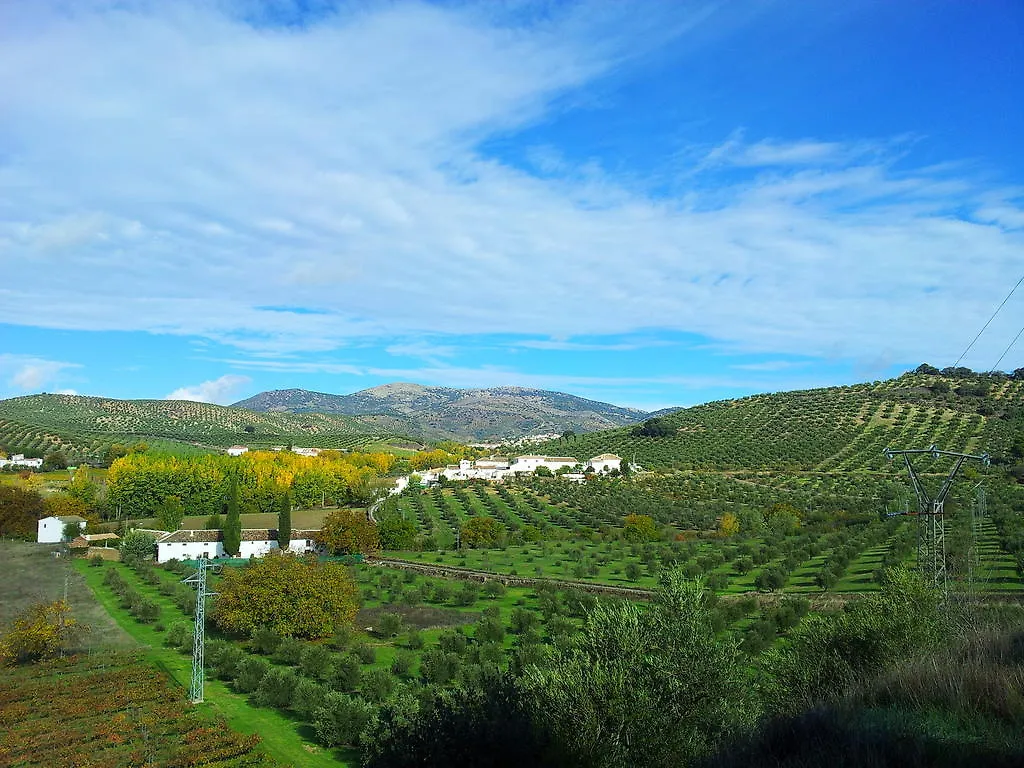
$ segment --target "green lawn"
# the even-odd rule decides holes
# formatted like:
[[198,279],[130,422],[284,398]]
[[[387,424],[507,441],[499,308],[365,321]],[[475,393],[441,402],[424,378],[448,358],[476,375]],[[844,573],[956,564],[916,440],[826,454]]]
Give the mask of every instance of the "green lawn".
[[[356,761],[354,753],[343,754],[326,749],[315,743],[307,726],[275,710],[255,707],[248,703],[246,697],[235,693],[222,682],[207,677],[204,707],[208,707],[225,717],[234,730],[247,734],[258,733],[268,754],[285,764],[290,764],[298,768],[332,768],[354,765]],[[154,588],[134,578],[128,569],[118,564],[108,564],[100,568],[91,567],[82,559],[75,563],[100,602],[117,623],[143,647],[146,658],[164,671],[183,687],[188,689],[191,679],[191,658],[162,645],[163,634],[150,625],[139,623],[120,605],[116,597],[101,581],[107,568],[120,568],[139,592],[156,601],[161,607],[162,619],[166,624],[175,619],[187,620],[171,600],[163,596]]]

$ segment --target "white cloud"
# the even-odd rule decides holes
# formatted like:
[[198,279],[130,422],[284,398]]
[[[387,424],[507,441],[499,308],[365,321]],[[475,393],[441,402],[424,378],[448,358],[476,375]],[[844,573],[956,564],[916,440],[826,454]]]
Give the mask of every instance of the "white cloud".
[[0,353],[0,374],[14,390],[21,393],[42,391],[54,381],[60,379],[62,372],[75,368],[81,368],[80,364],[68,362],[51,360],[23,355]]
[[164,399],[171,400],[187,400],[208,403],[227,404],[234,400],[239,390],[252,381],[249,377],[240,375],[228,374],[213,380],[206,381],[197,385],[181,387],[168,394]]
[[[49,13],[45,2],[9,6],[0,29],[0,81],[5,113],[0,149],[10,161],[0,166],[0,244],[6,256],[0,322],[95,330],[120,329],[201,336],[260,353],[328,351],[356,338],[431,338],[448,347],[450,335],[496,333],[566,339],[666,329],[704,334],[736,349],[772,353],[942,361],[953,359],[999,299],[1007,275],[1018,273],[1024,240],[1020,198],[946,167],[897,172],[889,160],[894,142],[747,141],[739,133],[670,200],[618,183],[595,164],[567,169],[557,147],[533,153],[543,178],[480,154],[482,140],[537,122],[563,98],[624,63],[626,51],[649,52],[648,33],[681,16],[671,3],[665,13],[635,14],[627,4],[558,10],[533,25],[486,18],[487,9],[398,3],[329,15],[302,27],[257,29],[212,7],[188,3],[76,4],[74,13]],[[977,362],[995,358],[1009,335],[998,321],[976,349]],[[266,309],[272,306],[306,307],[320,314]],[[660,36],[683,32],[702,12]],[[717,163],[736,173],[715,177]]]

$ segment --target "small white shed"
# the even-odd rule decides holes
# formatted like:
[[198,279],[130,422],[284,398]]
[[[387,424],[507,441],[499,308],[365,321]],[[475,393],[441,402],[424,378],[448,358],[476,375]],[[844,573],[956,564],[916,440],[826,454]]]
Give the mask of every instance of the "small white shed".
[[80,531],[86,527],[86,519],[76,515],[67,516],[52,516],[39,520],[37,527],[38,531],[37,542],[42,543],[61,543],[69,540],[64,535],[64,527],[70,523],[77,523]]

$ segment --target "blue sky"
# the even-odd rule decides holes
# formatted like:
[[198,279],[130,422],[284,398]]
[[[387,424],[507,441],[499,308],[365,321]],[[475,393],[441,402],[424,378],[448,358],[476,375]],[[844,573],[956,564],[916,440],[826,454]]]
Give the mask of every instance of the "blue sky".
[[[397,380],[452,386],[530,385],[650,409],[745,394],[879,379],[919,364],[951,365],[1024,271],[1024,6],[1017,2],[902,2],[432,3],[54,0],[0,5],[0,398],[47,390],[120,397],[183,397],[228,403],[266,389],[293,387],[343,393]],[[1013,296],[963,362],[976,369],[990,369],[1024,322],[1023,289]],[[1024,339],[1002,359],[1003,370],[1024,366]]]

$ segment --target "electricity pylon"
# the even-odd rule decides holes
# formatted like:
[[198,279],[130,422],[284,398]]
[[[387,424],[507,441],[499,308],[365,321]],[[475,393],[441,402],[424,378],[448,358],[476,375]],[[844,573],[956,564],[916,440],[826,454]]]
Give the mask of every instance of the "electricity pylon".
[[[919,570],[926,583],[946,592],[948,587],[948,579],[944,530],[944,502],[960,469],[967,460],[976,460],[986,465],[990,464],[988,454],[977,455],[939,450],[934,444],[926,449],[916,449],[896,450],[885,448],[884,455],[891,460],[897,456],[903,456],[918,502],[918,542],[917,557]],[[923,484],[911,460],[913,455],[927,455],[937,459],[944,456],[954,458],[955,461],[938,493],[933,498]]]
[[204,661],[205,639],[205,608],[206,598],[217,594],[207,591],[207,570],[213,570],[216,574],[221,567],[204,558],[199,558],[196,564],[197,572],[183,580],[184,583],[194,586],[197,591],[196,597],[192,676],[189,694],[189,698],[192,703],[202,703],[204,699]]

